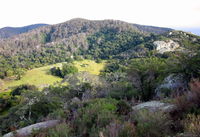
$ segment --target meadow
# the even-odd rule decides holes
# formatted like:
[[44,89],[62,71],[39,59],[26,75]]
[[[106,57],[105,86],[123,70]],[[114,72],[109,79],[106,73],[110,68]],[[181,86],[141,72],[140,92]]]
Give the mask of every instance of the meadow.
[[[62,78],[54,76],[49,73],[50,68],[55,67],[62,67],[62,63],[58,63],[56,64],[50,65],[32,69],[27,71],[23,77],[19,80],[2,80],[3,82],[3,84],[1,88],[0,87],[0,92],[10,91],[12,88],[23,84],[28,84],[37,86],[40,90],[41,89],[50,85],[56,84],[58,82],[62,81]],[[91,73],[92,74],[99,75],[100,72],[104,67],[106,63],[104,60],[102,63],[96,63],[95,61],[91,60],[82,60],[80,61],[75,61],[73,62],[76,67],[78,68],[79,72],[82,71],[86,71]]]

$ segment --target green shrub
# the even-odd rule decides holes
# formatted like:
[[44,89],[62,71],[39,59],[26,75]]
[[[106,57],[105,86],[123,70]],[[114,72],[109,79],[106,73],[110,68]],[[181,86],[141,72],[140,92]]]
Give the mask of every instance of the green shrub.
[[43,130],[37,131],[30,136],[33,137],[71,137],[70,132],[71,129],[70,128],[66,123],[62,123],[52,128],[46,129],[48,130]]
[[50,69],[50,71],[51,75],[58,76],[58,77],[62,77],[62,73],[60,68],[58,67],[54,67]]
[[78,68],[72,64],[63,64],[62,68],[61,72],[62,70],[61,74],[62,72],[62,77],[66,76],[65,75],[77,73],[78,72]]
[[23,85],[21,85],[16,87],[12,90],[10,94],[13,96],[20,95],[24,92],[30,90],[28,91],[32,91],[37,90],[37,87],[33,85],[25,84]]
[[113,87],[108,95],[112,98],[119,99],[117,100],[122,99],[131,100],[133,97],[138,98],[136,97],[140,95],[137,94],[139,94],[137,90],[134,88],[133,87],[129,82],[117,82],[113,84]]
[[120,115],[127,115],[130,111],[131,113],[131,106],[126,102],[122,100],[120,100],[117,104],[117,113]]
[[76,128],[76,132],[78,135],[85,136],[89,136],[94,137],[98,136],[99,131],[105,127],[113,120],[117,118],[117,117],[115,114],[117,108],[116,105],[117,101],[113,99],[96,99],[94,100],[89,102],[83,105],[85,106],[79,109],[78,110],[78,114],[73,124]]
[[46,137],[70,137],[70,129],[68,125],[64,123],[62,124],[60,124],[55,127],[56,128],[50,129],[48,130],[47,135]]
[[171,124],[171,120],[169,119],[167,115],[161,112],[152,112],[144,110],[140,111],[134,116],[134,118],[137,124],[136,125],[136,133],[138,137],[164,137],[171,134],[170,128]]
[[135,59],[133,59],[130,64],[127,71],[129,79],[133,84],[133,86],[137,88],[140,94],[139,95],[141,100],[147,101],[152,99],[153,98],[155,94],[155,90],[159,82],[164,79],[165,75],[166,77],[167,75],[166,71],[167,65],[164,59],[157,58],[153,57],[149,58]]

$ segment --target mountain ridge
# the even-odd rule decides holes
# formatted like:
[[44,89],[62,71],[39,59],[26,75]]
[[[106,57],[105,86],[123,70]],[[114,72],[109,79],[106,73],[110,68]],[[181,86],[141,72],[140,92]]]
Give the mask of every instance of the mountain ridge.
[[35,24],[19,27],[6,27],[0,28],[0,39],[4,38],[8,38],[19,34],[25,33],[29,31],[37,28],[40,27],[48,25],[49,24],[45,24],[39,23],[41,24]]

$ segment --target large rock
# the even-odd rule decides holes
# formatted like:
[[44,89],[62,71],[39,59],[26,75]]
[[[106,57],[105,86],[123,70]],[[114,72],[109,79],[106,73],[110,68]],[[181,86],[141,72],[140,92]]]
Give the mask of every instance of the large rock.
[[167,76],[161,84],[157,87],[155,91],[156,93],[156,97],[159,98],[163,98],[169,96],[174,96],[181,95],[188,91],[187,87],[187,83],[186,80],[185,80],[183,75],[179,74],[179,75],[172,74],[168,76]]
[[176,42],[173,41],[173,40],[170,40],[166,41],[154,41],[153,44],[154,44],[156,49],[158,52],[159,53],[163,54],[165,52],[175,51],[176,49],[180,47],[180,45]]
[[34,124],[23,128],[15,131],[13,132],[8,133],[3,136],[4,137],[8,137],[21,136],[19,137],[23,136],[23,137],[31,135],[33,132],[39,130],[48,128],[53,127],[60,123],[60,121],[58,120],[49,120],[51,121],[47,121]]
[[176,109],[176,106],[172,104],[167,103],[163,103],[159,101],[148,101],[150,102],[141,103],[137,105],[132,107],[133,110],[138,111],[144,109],[145,109],[152,112],[160,111],[165,112],[170,112]]

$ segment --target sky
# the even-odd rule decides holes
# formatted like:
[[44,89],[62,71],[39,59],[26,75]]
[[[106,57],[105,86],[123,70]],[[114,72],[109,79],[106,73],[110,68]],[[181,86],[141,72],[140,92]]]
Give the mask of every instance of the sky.
[[181,29],[192,30],[200,29],[200,0],[0,0],[0,28],[8,26],[16,27],[39,23],[55,24],[59,23],[64,22],[73,18],[82,18],[94,20],[111,19],[122,20],[127,22],[140,24],[144,25],[148,25]]

